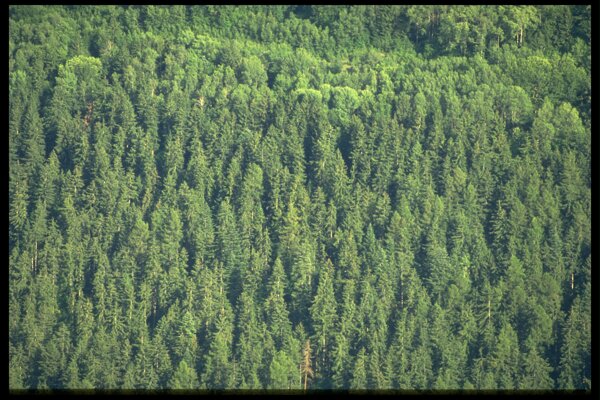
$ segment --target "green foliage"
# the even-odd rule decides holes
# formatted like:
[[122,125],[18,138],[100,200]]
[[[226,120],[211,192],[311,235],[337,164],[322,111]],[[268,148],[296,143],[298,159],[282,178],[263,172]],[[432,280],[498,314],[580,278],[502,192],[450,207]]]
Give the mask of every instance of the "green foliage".
[[268,389],[272,390],[471,389],[591,389],[591,6],[413,6],[9,6],[9,389]]
[[278,351],[273,358],[269,369],[270,373],[269,378],[270,382],[269,389],[283,389],[287,390],[292,389],[298,389],[297,382],[298,368],[290,358],[282,351]]
[[168,387],[174,389],[181,389],[192,390],[198,388],[198,381],[196,373],[194,369],[187,365],[186,361],[182,360],[177,368],[174,372],[171,378],[168,383]]

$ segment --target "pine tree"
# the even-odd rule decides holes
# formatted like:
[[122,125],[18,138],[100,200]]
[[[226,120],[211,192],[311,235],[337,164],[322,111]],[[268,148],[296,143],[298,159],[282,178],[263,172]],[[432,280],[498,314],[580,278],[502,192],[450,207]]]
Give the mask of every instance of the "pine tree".
[[516,379],[519,374],[520,355],[517,336],[516,333],[510,324],[504,324],[500,330],[495,348],[492,353],[492,363],[494,371],[494,376],[497,378],[498,388],[503,389],[510,389],[516,387]]
[[212,389],[224,389],[230,387],[233,382],[231,354],[232,336],[232,326],[231,317],[226,313],[223,307],[215,322],[214,330],[211,335],[208,350],[203,363],[204,369],[201,380],[206,386]]
[[9,389],[229,389],[452,390],[591,390],[591,6],[292,6],[238,7],[9,6],[8,158],[9,166]]
[[186,361],[182,360],[177,368],[174,372],[168,383],[168,387],[172,389],[186,389],[190,390],[197,389],[199,385],[197,375],[194,369],[187,365]]
[[317,379],[326,379],[330,374],[331,347],[333,340],[333,329],[336,323],[337,311],[337,305],[333,289],[332,274],[333,266],[330,260],[327,260],[320,275],[319,281],[317,287],[317,291],[310,308],[312,324],[314,330],[315,354],[316,360],[315,365],[316,375]]
[[535,348],[522,355],[521,366],[522,364],[522,370],[520,374],[520,380],[517,386],[519,389],[540,391],[553,390],[555,386],[551,377],[552,369],[547,360],[540,355]]
[[278,351],[273,358],[269,369],[270,373],[269,378],[269,382],[268,388],[271,389],[287,390],[297,388],[296,382],[297,368],[293,362],[286,353],[282,351]]
[[366,390],[367,386],[366,357],[364,348],[361,348],[356,357],[352,374],[352,378],[350,386],[351,389]]
[[244,388],[251,389],[258,389],[263,387],[259,379],[259,370],[261,367],[262,359],[261,355],[265,352],[264,343],[265,339],[261,335],[264,323],[257,314],[256,310],[256,306],[252,297],[253,293],[247,290],[243,290],[238,301],[237,318],[237,327],[238,337],[235,355],[237,362],[236,374],[245,384]]
[[291,338],[292,331],[284,295],[287,287],[283,266],[279,258],[276,258],[274,263],[272,272],[269,281],[269,294],[265,302],[265,313],[267,326],[272,334],[276,345],[281,348],[285,342]]

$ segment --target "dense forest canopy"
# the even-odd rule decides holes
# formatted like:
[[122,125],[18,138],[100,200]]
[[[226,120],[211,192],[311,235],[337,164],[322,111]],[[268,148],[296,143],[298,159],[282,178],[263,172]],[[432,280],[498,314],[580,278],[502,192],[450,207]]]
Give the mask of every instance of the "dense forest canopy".
[[9,15],[9,388],[184,389],[591,389],[591,21],[591,6],[281,6],[10,6]]

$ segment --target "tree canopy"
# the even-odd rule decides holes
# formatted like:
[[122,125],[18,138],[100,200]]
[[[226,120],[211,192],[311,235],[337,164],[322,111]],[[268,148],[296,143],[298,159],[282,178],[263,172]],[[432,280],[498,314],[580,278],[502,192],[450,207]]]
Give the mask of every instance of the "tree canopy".
[[405,6],[401,5],[341,6],[44,6],[9,6],[9,389],[175,389],[198,390],[255,389],[304,391],[318,389],[591,390],[591,6]]

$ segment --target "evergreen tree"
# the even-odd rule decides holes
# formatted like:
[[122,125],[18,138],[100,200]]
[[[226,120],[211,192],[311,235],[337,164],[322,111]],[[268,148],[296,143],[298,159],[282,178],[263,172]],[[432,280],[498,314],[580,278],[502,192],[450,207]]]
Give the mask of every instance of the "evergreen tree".
[[160,389],[375,390],[382,389],[423,390],[591,390],[591,7],[583,5],[367,6],[14,6],[9,6],[8,34],[9,389],[60,389],[153,390]]
[[196,373],[193,368],[187,365],[186,361],[182,360],[179,364],[178,368],[174,372],[168,383],[168,387],[174,389],[194,389],[198,388],[198,381]]

